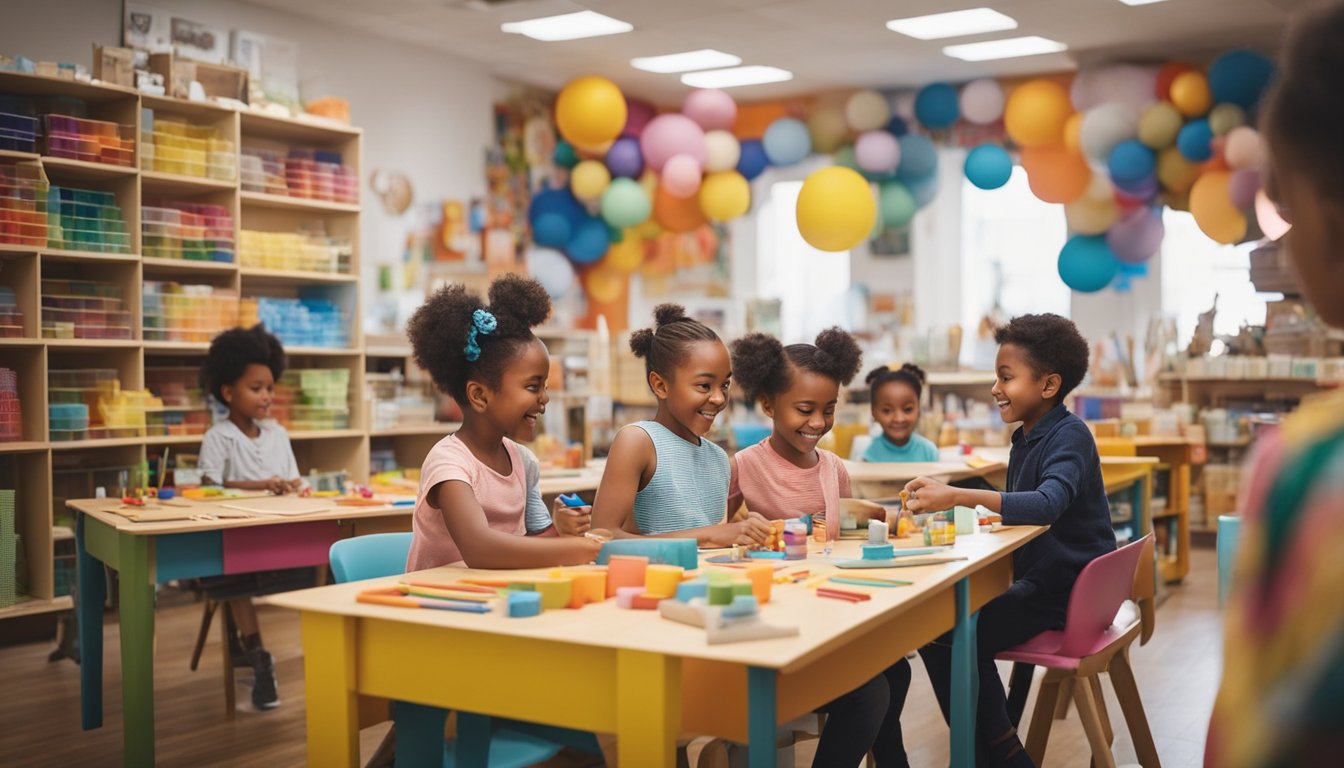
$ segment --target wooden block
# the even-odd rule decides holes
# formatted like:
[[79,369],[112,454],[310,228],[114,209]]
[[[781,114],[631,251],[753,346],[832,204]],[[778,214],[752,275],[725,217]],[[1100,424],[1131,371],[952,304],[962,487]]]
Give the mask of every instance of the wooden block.
[[606,591],[608,597],[616,596],[618,588],[639,586],[642,593],[645,582],[646,572],[649,562],[649,557],[639,556],[613,555],[608,558],[608,569]]
[[631,603],[631,607],[635,609],[646,610],[656,610],[661,602],[670,598],[664,596],[645,593],[633,597]]

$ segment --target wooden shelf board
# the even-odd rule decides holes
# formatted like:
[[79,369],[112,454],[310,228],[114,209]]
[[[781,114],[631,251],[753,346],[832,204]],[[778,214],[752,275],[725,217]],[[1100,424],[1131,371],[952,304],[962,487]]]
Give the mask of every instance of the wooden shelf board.
[[0,243],[0,255],[6,254],[23,255],[34,255],[41,252],[45,249],[41,246],[23,245],[8,243]]
[[0,150],[0,159],[8,159],[28,161],[39,160],[41,155],[34,153],[11,150]]
[[43,345],[47,340],[39,338],[31,338],[27,337],[13,338],[7,337],[5,338],[0,338],[0,347],[16,347],[39,346]]
[[136,340],[110,339],[45,339],[44,343],[50,348],[80,349],[84,348],[93,349],[107,348],[126,349],[140,348],[142,342]]
[[350,356],[356,356],[361,353],[359,349],[347,348],[310,347],[306,346],[286,346],[285,351],[287,356],[329,356],[333,357]]
[[241,200],[245,207],[249,206],[308,212],[360,213],[359,205],[264,193],[248,191],[241,191]]
[[143,346],[146,354],[205,354],[209,348],[209,343],[203,342],[157,341],[144,341]]
[[142,189],[168,193],[197,193],[227,191],[234,191],[237,187],[237,182],[209,178],[152,171],[142,171],[140,175],[142,180]]
[[367,357],[391,358],[408,358],[414,355],[411,346],[379,346],[366,346],[364,351]]
[[39,451],[46,450],[48,446],[47,442],[35,441],[17,441],[15,442],[0,442],[0,453],[34,452]]
[[240,272],[244,279],[257,282],[294,283],[302,284],[319,283],[352,283],[358,281],[358,276],[352,274],[295,270],[280,270],[252,267],[241,267]]
[[236,263],[231,262],[223,262],[152,257],[143,257],[142,262],[146,269],[162,272],[185,272],[207,274],[231,274],[238,270]]
[[74,606],[72,597],[67,595],[54,598],[50,600],[42,599],[27,599],[5,608],[0,608],[0,620],[22,616],[72,610]]
[[171,435],[147,436],[143,442],[147,445],[172,445],[197,444],[201,442],[204,435]]
[[140,254],[122,253],[113,253],[60,249],[41,249],[40,252],[43,257],[63,261],[74,261],[126,263],[136,263],[141,261]]
[[60,441],[49,443],[52,451],[63,450],[76,450],[112,447],[134,446],[141,445],[145,442],[145,437],[137,437]]
[[179,115],[210,119],[220,119],[226,117],[236,111],[231,108],[208,102],[200,102],[181,99],[169,96],[159,96],[141,93],[141,101],[143,106],[159,111],[171,112]]
[[288,434],[291,440],[313,440],[335,438],[344,438],[363,437],[365,434],[362,430],[350,429],[344,430],[295,431],[288,432]]
[[355,138],[363,134],[361,129],[325,120],[316,120],[282,117],[239,109],[242,133],[285,139],[305,139],[311,141],[314,133],[323,134],[329,141],[343,141]]
[[58,176],[80,179],[109,179],[133,177],[138,173],[138,168],[134,166],[125,166],[77,160],[59,157],[43,156],[41,160],[44,170],[50,172],[55,171]]
[[388,429],[370,431],[370,436],[376,438],[383,437],[445,435],[456,431],[461,428],[461,423],[436,422],[430,425],[399,427]]

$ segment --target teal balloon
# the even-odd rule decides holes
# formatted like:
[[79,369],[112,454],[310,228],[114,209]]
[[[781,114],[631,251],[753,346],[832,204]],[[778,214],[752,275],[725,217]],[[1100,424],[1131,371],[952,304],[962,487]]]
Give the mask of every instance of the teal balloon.
[[918,134],[909,134],[899,137],[900,151],[900,161],[897,171],[897,178],[908,183],[931,176],[937,171],[937,156],[935,147],[928,138]]
[[922,124],[931,129],[937,130],[949,127],[961,117],[957,91],[947,83],[934,83],[924,87],[917,93],[914,105],[915,117]]
[[879,194],[879,217],[883,225],[888,228],[895,229],[903,228],[909,224],[919,207],[914,196],[904,183],[898,181],[892,181],[881,184]]
[[858,172],[862,173],[858,166],[855,154],[854,146],[851,144],[845,144],[836,150],[832,158],[834,164],[838,166],[849,168]]
[[1212,99],[1215,104],[1231,103],[1250,111],[1256,105],[1274,77],[1275,66],[1272,60],[1256,52],[1245,50],[1233,50],[1221,55],[1210,64],[1207,77]]
[[1075,292],[1090,293],[1099,291],[1110,285],[1120,270],[1120,263],[1107,243],[1104,235],[1075,235],[1068,240],[1061,250],[1058,259],[1058,272],[1064,283]]
[[556,146],[553,155],[553,159],[556,165],[565,168],[572,168],[580,161],[576,151],[573,146],[564,140],[559,140]]
[[967,178],[972,184],[981,189],[988,190],[998,189],[1006,184],[1011,177],[1013,166],[1012,158],[1001,146],[994,144],[982,144],[972,149],[967,155],[964,165],[964,171]]
[[601,200],[601,216],[612,227],[618,230],[636,226],[648,219],[652,211],[651,201],[639,183],[629,178],[620,177],[613,179],[603,194]]
[[939,189],[937,174],[930,174],[924,177],[903,182],[914,197],[917,207],[921,209],[930,204],[935,198]]
[[582,265],[594,263],[601,259],[610,247],[610,230],[604,221],[595,216],[581,221],[575,226],[573,234],[565,249],[566,254],[574,263]]
[[812,152],[811,139],[807,126],[801,121],[794,118],[779,118],[768,127],[762,139],[764,151],[771,165],[780,167],[792,165],[802,161]]

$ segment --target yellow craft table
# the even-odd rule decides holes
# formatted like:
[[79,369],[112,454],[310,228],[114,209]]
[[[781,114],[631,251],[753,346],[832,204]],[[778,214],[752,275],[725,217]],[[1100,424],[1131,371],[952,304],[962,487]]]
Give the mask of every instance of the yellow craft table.
[[[656,611],[619,610],[613,601],[513,620],[499,609],[485,615],[356,603],[360,590],[395,584],[399,576],[273,595],[267,602],[301,611],[307,691],[308,765],[358,766],[358,696],[371,695],[420,705],[617,734],[620,764],[645,768],[674,765],[677,739],[682,733],[711,735],[748,743],[750,766],[775,766],[775,728],[854,688],[913,650],[950,630],[954,632],[952,754],[954,766],[974,765],[975,612],[1012,583],[1011,554],[1046,529],[1020,527],[958,537],[951,553],[967,559],[948,563],[857,573],[914,581],[910,586],[881,589],[845,587],[873,593],[869,601],[852,603],[818,597],[805,582],[778,585],[760,614],[766,623],[799,626],[799,636],[709,646],[702,629],[662,619]],[[859,558],[861,542],[842,540],[828,557],[812,541],[809,559],[788,564],[818,577],[836,569],[836,559]],[[482,571],[445,567],[416,573],[416,578],[445,583],[463,578],[528,579],[545,571]]]

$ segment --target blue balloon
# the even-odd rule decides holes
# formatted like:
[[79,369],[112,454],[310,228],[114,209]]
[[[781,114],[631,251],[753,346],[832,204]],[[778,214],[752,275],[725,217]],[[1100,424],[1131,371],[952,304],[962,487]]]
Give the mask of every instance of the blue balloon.
[[1011,177],[1013,166],[1012,158],[1001,146],[994,144],[982,144],[969,151],[964,164],[964,171],[967,178],[972,184],[981,189],[988,190],[998,189],[1006,184]]
[[1177,138],[1177,146],[1179,151],[1184,157],[1193,162],[1204,162],[1212,156],[1211,142],[1213,138],[1213,132],[1207,120],[1202,118],[1187,123],[1179,132]]
[[566,246],[572,236],[572,226],[570,220],[557,212],[545,212],[535,218],[532,223],[532,232],[533,240],[536,244],[554,248],[562,248]]
[[1140,141],[1132,139],[1121,142],[1113,148],[1108,157],[1108,168],[1112,181],[1118,186],[1133,185],[1151,176],[1155,172],[1156,160],[1154,152]]
[[639,140],[631,137],[621,137],[616,140],[608,150],[605,158],[605,162],[612,176],[638,179],[643,172],[644,164]]
[[558,141],[553,154],[553,159],[556,165],[565,168],[572,168],[580,161],[576,151],[573,146],[563,139]]
[[917,93],[914,105],[915,117],[926,127],[936,130],[950,127],[960,118],[960,111],[957,92],[953,87],[945,83],[934,83],[924,87]]
[[1058,259],[1058,272],[1064,283],[1073,290],[1088,293],[1100,291],[1110,285],[1120,269],[1120,263],[1115,257],[1104,236],[1075,235],[1069,239],[1061,250]]
[[1271,60],[1258,53],[1246,50],[1233,50],[1221,55],[1210,64],[1207,77],[1212,99],[1214,104],[1229,103],[1235,104],[1249,111],[1256,105],[1274,77],[1276,67]]
[[1149,273],[1149,262],[1133,263],[1127,263],[1122,261],[1119,264],[1118,274],[1134,277],[1146,277]]
[[918,134],[908,134],[899,138],[900,150],[900,163],[897,170],[897,177],[908,185],[913,181],[923,179],[935,173],[937,169],[937,154],[934,145],[928,138]]
[[565,249],[567,255],[577,264],[583,265],[595,263],[603,257],[610,248],[610,232],[607,224],[601,218],[589,217],[579,222]]
[[930,174],[925,177],[904,182],[914,199],[917,207],[922,209],[932,202],[938,193],[938,178],[936,174]]
[[748,182],[761,174],[769,165],[769,160],[761,140],[750,139],[740,142],[740,157],[736,169]]
[[893,115],[887,123],[886,130],[899,138],[905,135],[909,132],[909,128],[905,119],[897,115]]
[[779,118],[768,127],[762,140],[764,151],[772,166],[788,166],[803,161],[811,152],[811,140],[809,131],[803,122],[793,118]]
[[559,214],[569,221],[571,226],[587,214],[581,203],[574,196],[568,187],[557,189],[544,187],[533,196],[528,209],[529,222],[535,227],[539,217],[547,213],[555,213]]

